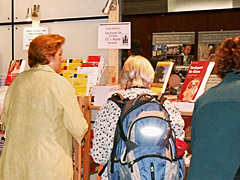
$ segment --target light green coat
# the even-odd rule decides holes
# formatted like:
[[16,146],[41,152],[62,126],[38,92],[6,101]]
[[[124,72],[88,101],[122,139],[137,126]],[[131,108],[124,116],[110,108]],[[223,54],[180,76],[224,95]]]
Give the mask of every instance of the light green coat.
[[0,180],[73,180],[72,149],[72,136],[80,143],[87,130],[88,126],[79,107],[74,89],[67,80],[59,75],[48,65],[39,65],[38,68],[33,68],[20,74],[13,82],[9,88],[6,95],[4,105],[2,116],[2,120],[5,127],[7,137],[5,141],[1,158],[0,171]]

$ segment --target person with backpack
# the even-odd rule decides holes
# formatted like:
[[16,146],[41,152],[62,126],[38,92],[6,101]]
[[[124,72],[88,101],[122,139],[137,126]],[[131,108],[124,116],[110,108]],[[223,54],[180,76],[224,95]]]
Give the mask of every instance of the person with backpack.
[[216,73],[222,80],[219,84],[211,88],[202,95],[196,102],[193,113],[191,137],[192,157],[190,163],[190,167],[188,176],[188,180],[228,180],[233,179],[239,167],[240,159],[240,145],[239,141],[240,137],[240,73],[240,36],[231,37],[223,41],[220,47],[217,51],[213,61],[215,61],[215,69]]
[[[99,110],[93,126],[94,137],[93,142],[93,146],[91,150],[91,154],[94,161],[99,164],[107,164],[110,158],[114,143],[115,132],[118,121],[121,114],[121,109],[116,102],[115,102],[110,98],[103,107]],[[120,77],[120,84],[126,89],[124,93],[121,94],[122,98],[131,100],[136,98],[142,94],[146,94],[154,96],[156,94],[150,90],[154,77],[154,70],[150,62],[145,58],[141,56],[130,56],[126,61],[121,72]],[[176,137],[177,138],[183,140],[184,136],[185,136],[183,128],[184,128],[184,120],[182,119],[180,111],[169,101],[165,100],[163,104],[163,107],[169,115],[170,123]],[[102,180],[107,179],[114,179],[109,177],[105,169],[101,177]]]

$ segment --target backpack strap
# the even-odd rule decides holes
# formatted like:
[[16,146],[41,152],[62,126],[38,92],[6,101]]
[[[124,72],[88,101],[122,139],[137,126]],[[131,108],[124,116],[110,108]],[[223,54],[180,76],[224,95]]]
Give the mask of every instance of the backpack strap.
[[[121,110],[121,112],[120,116],[116,125],[115,133],[114,135],[113,146],[112,151],[110,156],[110,167],[111,165],[110,172],[113,173],[114,171],[114,163],[116,155],[116,151],[117,145],[119,141],[121,138],[121,131],[119,127],[119,120],[123,113],[123,110],[127,101],[129,100],[129,98],[125,98],[119,93],[115,93],[107,100],[110,100],[114,102],[114,103],[118,105],[118,106]],[[107,165],[109,162],[107,162],[102,170],[99,174],[101,176],[105,169],[108,165]]]
[[123,94],[118,93],[114,93],[108,100],[111,100],[118,105],[121,110],[121,112],[124,107],[126,101],[130,99],[129,98],[125,98],[121,95]]
[[168,98],[164,97],[164,94],[159,94],[158,98],[157,98],[161,105],[165,104],[164,103],[167,99]]

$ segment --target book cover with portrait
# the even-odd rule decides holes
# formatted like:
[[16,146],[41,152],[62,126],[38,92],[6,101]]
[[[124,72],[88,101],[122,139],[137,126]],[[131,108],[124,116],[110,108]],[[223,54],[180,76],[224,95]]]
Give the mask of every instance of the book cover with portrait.
[[214,62],[206,61],[192,61],[189,67],[185,80],[178,98],[178,100],[183,101],[196,101],[196,100],[199,96],[203,94],[208,78],[210,75],[214,66]]
[[155,71],[155,75],[153,83],[151,89],[153,91],[157,94],[162,93],[164,93],[167,86],[167,85],[173,66],[174,63],[172,62],[167,62],[159,61],[156,66]]
[[11,60],[10,63],[7,76],[5,84],[7,86],[9,86],[18,74],[24,71],[26,66],[26,61],[22,59],[18,59],[20,60]]

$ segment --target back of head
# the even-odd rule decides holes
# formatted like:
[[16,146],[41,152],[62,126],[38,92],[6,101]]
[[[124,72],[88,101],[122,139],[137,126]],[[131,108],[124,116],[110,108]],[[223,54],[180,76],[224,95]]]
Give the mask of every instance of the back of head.
[[130,56],[126,61],[124,65],[120,74],[120,82],[123,87],[128,88],[132,87],[133,81],[136,80],[141,80],[142,82],[144,87],[149,88],[151,87],[154,77],[154,70],[151,64],[147,59],[142,56]]
[[219,77],[223,78],[225,77],[227,73],[235,71],[236,72],[240,71],[240,36],[235,36],[237,37],[231,37],[223,41],[223,42],[220,47],[217,51],[215,57],[212,59],[216,62],[215,69],[216,67],[216,72],[219,76]]
[[65,38],[59,35],[55,34],[49,34],[45,35],[41,35],[32,40],[32,41],[30,44],[28,52],[28,63],[30,67],[35,67],[39,64],[43,65],[48,64],[49,64],[49,58],[53,57],[64,42],[65,40]]
[[132,41],[131,44],[131,55],[140,55],[142,51],[142,45],[140,41],[136,39]]

